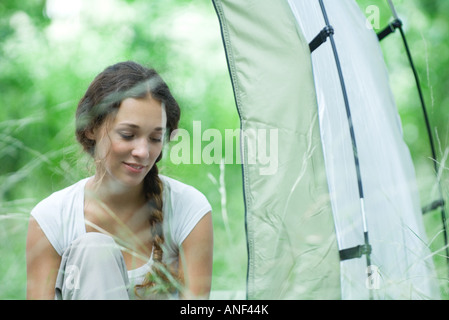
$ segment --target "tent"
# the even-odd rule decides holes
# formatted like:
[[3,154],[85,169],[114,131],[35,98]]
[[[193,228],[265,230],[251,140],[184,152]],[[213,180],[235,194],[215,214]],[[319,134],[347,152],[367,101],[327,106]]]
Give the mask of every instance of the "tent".
[[[440,295],[432,258],[424,228],[413,163],[407,146],[403,140],[400,121],[388,79],[388,75],[377,35],[366,24],[366,19],[354,0],[264,0],[252,1],[230,0],[213,0],[220,23],[223,41],[241,125],[241,145],[248,253],[247,298],[255,299],[439,299]],[[271,163],[267,163],[266,156],[270,152]]]

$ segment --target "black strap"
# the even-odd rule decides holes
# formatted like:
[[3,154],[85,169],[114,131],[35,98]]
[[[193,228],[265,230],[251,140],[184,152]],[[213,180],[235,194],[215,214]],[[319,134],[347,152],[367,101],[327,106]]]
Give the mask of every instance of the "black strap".
[[[371,266],[371,246],[369,240],[367,226],[365,218],[364,206],[363,205],[364,194],[358,155],[358,151],[352,119],[348,96],[342,70],[334,37],[334,30],[331,25],[328,18],[323,0],[318,0],[321,8],[325,24],[324,28],[312,41],[309,45],[311,53],[329,38],[336,65],[343,97],[348,123],[349,131],[353,148],[354,163],[357,176],[358,188],[364,227],[363,234],[364,232],[364,244],[351,248],[340,250],[340,260],[347,260],[365,255],[367,266]],[[370,299],[372,298],[371,291],[370,292]]]
[[315,38],[310,42],[309,46],[311,53],[327,40],[328,37],[332,34],[334,34],[334,30],[332,26],[328,25],[326,26],[325,26]]
[[443,199],[439,199],[432,202],[432,203],[422,208],[423,215],[424,214],[434,210],[438,208],[444,208],[445,204],[445,202]]
[[371,245],[367,244],[362,244],[364,245],[360,245],[353,247],[345,249],[339,251],[341,261],[362,257],[362,255],[367,254],[365,255],[370,255],[372,251]]
[[391,22],[388,26],[377,34],[379,41],[383,40],[386,37],[392,33],[396,31],[395,30],[402,27],[402,21],[399,19],[395,19],[395,20]]

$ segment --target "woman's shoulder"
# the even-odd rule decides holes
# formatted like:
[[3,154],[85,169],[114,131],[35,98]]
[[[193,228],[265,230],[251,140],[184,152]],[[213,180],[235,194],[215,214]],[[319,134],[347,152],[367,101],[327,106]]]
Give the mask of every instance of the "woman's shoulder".
[[163,183],[164,187],[164,192],[165,190],[168,194],[166,195],[175,200],[196,201],[200,199],[208,201],[207,200],[203,193],[193,186],[185,183],[173,178],[162,175],[158,175]]
[[164,222],[169,226],[173,243],[179,246],[193,229],[201,218],[207,213],[212,211],[211,205],[205,195],[193,186],[172,178],[166,176],[160,175],[160,178],[164,186]]
[[159,174],[159,177],[163,183],[164,187],[167,188],[167,187],[175,191],[181,191],[186,188],[193,187],[181,181],[165,175]]
[[32,212],[40,211],[43,210],[47,211],[67,204],[70,199],[79,194],[80,191],[84,190],[84,186],[88,179],[89,178],[85,178],[69,186],[54,192],[47,197],[40,201],[34,208]]
[[211,211],[211,206],[206,196],[201,191],[190,185],[175,179],[164,176],[160,176],[164,186],[164,209],[165,213],[178,219],[185,220],[185,219],[189,220],[192,216],[201,215]]
[[38,203],[31,212],[31,216],[35,219],[44,233],[60,256],[68,244],[81,232],[84,225],[84,221],[81,214],[79,214],[83,207],[84,186],[88,178],[79,181],[65,188],[55,192]]

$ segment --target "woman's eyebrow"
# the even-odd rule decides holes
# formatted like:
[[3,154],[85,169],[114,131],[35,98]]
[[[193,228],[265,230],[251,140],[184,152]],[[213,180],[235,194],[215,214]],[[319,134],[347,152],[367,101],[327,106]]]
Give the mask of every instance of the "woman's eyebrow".
[[[140,126],[134,123],[124,122],[117,124],[120,126],[126,126],[133,129],[140,129]],[[157,127],[152,130],[154,131],[163,131],[167,128],[163,127]]]
[[120,123],[117,125],[122,126],[126,126],[128,127],[137,129],[141,127],[133,123],[122,122],[124,123]]

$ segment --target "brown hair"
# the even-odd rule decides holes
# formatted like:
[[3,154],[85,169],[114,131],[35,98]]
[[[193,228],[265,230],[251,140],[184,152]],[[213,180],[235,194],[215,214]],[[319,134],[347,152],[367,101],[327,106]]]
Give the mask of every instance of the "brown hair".
[[[180,116],[180,108],[171,93],[168,86],[154,69],[146,68],[132,61],[128,61],[115,64],[107,68],[95,78],[80,101],[76,113],[76,136],[83,149],[93,157],[95,150],[95,140],[89,139],[87,133],[102,125],[107,117],[116,113],[122,101],[126,98],[143,98],[150,94],[155,99],[160,101],[165,110],[167,117],[167,132],[168,136],[177,129]],[[163,219],[163,200],[162,196],[163,186],[158,174],[158,169],[156,164],[162,157],[162,152],[144,179],[144,189],[150,211],[150,224],[153,243],[153,259],[154,263],[152,269],[153,273],[149,272],[144,283],[140,287],[161,289],[158,283],[163,282],[169,283],[170,276],[167,277],[167,268],[162,261],[164,238],[162,225]],[[163,291],[169,292],[174,288],[169,284]]]

